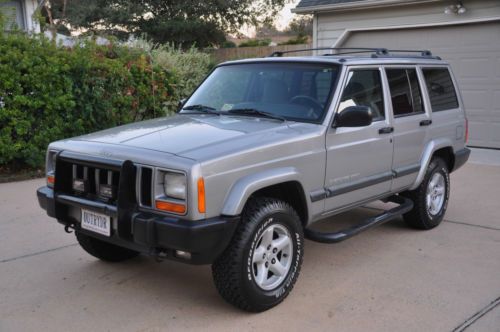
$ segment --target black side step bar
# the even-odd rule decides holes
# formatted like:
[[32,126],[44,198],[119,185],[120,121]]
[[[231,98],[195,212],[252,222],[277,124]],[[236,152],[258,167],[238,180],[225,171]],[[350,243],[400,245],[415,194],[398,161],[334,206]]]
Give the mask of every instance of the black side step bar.
[[305,237],[310,240],[322,243],[337,243],[343,241],[371,228],[382,224],[392,220],[403,214],[408,212],[413,209],[413,202],[405,197],[395,195],[388,198],[384,201],[396,203],[400,205],[376,216],[368,218],[363,222],[343,230],[331,233],[326,233],[306,228],[305,231]]

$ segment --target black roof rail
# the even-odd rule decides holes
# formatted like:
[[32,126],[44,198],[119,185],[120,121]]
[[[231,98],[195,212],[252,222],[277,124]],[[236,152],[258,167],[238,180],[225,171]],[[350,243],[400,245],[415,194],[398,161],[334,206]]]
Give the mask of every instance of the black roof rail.
[[[311,51],[318,51],[322,50],[337,51],[336,53],[324,54],[322,56],[334,56],[350,54],[368,53],[372,53],[372,58],[389,57],[402,57],[415,58],[419,57],[431,59],[436,59],[441,60],[441,58],[437,56],[434,56],[430,50],[402,50],[382,48],[364,48],[360,47],[346,48],[334,48],[327,47],[323,48],[316,48],[302,49],[286,51],[276,51],[272,53],[269,57],[282,57],[284,54]],[[397,56],[393,53],[418,53],[418,55],[413,55],[410,54]]]
[[[269,57],[282,57],[284,54],[301,52],[312,51],[326,50],[335,51],[347,51],[349,52],[340,54],[346,54],[363,53],[372,52],[378,55],[384,55],[388,54],[387,49],[383,48],[336,48],[326,47],[324,48],[315,48],[303,49],[284,51],[276,51],[272,53]],[[341,55],[338,53],[334,54],[324,54],[327,55]]]
[[[392,49],[388,49],[388,54],[385,56],[392,56],[397,57],[397,55],[392,54],[395,53],[417,53],[420,54],[415,56],[411,55],[406,55],[406,57],[421,57],[426,58],[441,59],[440,57],[436,56],[434,56],[430,50],[406,50]],[[373,53],[372,57],[379,57],[379,55]]]

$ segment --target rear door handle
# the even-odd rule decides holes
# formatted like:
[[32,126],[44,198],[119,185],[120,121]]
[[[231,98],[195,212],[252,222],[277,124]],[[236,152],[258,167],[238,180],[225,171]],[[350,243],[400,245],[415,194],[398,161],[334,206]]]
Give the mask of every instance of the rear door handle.
[[379,134],[389,134],[393,132],[394,130],[394,128],[392,127],[386,127],[379,129]]
[[420,126],[428,126],[432,124],[432,120],[423,120],[420,122]]

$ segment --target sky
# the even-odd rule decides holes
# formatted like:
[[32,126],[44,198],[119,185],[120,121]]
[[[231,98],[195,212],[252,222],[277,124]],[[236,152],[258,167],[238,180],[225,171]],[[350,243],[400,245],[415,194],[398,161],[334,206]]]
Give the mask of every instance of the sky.
[[[285,5],[285,6],[280,12],[276,21],[276,27],[280,30],[282,30],[288,26],[288,25],[295,15],[291,11],[291,9],[295,7],[298,3],[301,0],[294,0],[289,4]],[[255,37],[255,28],[246,26],[239,30],[240,32],[249,37]]]
[[298,4],[299,0],[294,0],[292,4],[287,4],[281,12],[280,12],[278,20],[276,25],[278,29],[284,29],[292,19],[294,15],[295,14],[291,13],[291,9],[295,7]]

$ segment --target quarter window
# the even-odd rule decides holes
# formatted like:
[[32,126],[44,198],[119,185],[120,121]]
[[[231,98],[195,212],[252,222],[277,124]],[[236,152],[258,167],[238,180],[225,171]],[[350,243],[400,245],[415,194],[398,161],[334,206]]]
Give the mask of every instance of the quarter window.
[[386,72],[389,84],[394,117],[423,113],[424,111],[421,92],[418,80],[416,69],[386,69]]
[[427,88],[433,112],[435,112],[458,108],[458,102],[455,88],[448,69],[446,68],[428,68],[423,70]]
[[380,71],[377,69],[363,69],[350,71],[348,75],[348,80],[343,92],[339,108],[339,114],[348,107],[353,106],[366,106],[372,109],[373,116],[373,120],[376,121],[385,119],[383,93],[381,82]]

